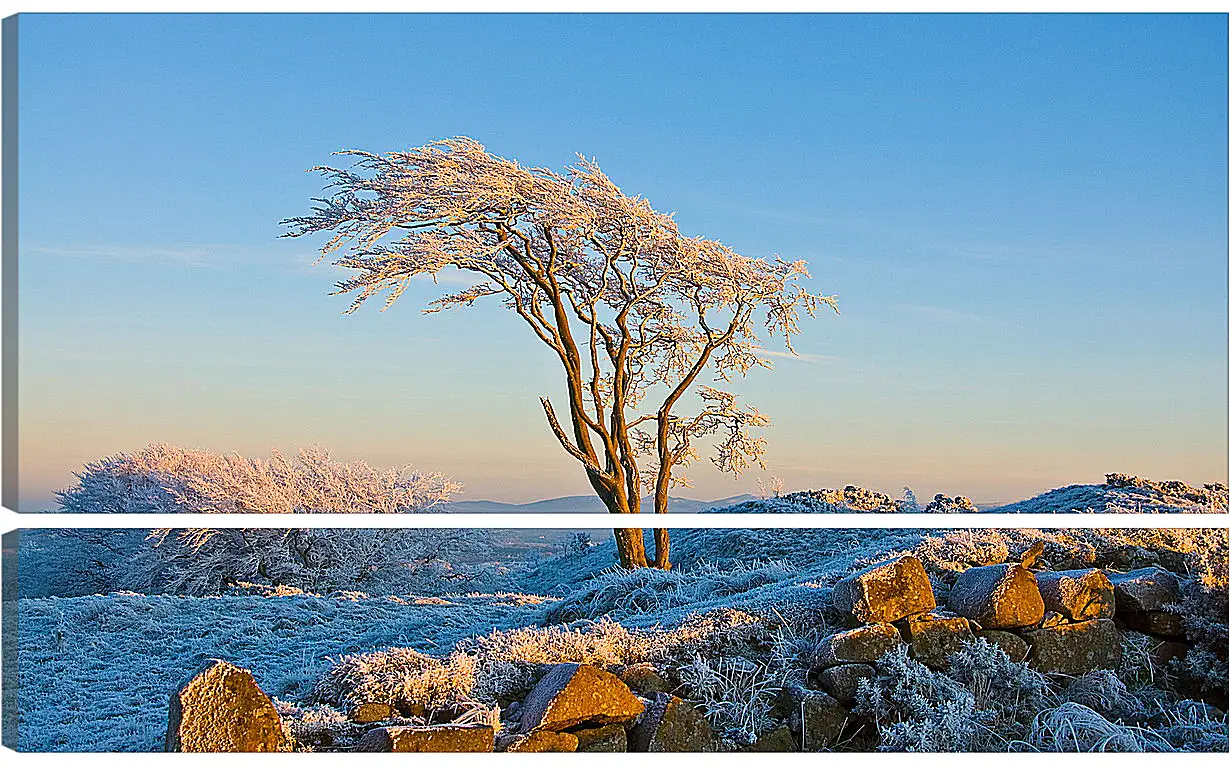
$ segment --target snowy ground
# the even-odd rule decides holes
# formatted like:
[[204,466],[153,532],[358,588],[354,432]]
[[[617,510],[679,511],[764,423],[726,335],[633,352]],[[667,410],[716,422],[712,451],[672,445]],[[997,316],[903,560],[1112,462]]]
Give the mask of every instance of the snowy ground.
[[201,598],[125,595],[19,600],[19,748],[24,751],[156,751],[162,749],[170,693],[210,658],[224,658],[251,669],[260,685],[273,696],[293,697],[312,685],[329,665],[328,657],[392,646],[412,646],[427,652],[448,651],[462,636],[523,624],[536,608],[498,597],[455,598],[446,604],[403,604],[387,598],[352,600],[306,596]]

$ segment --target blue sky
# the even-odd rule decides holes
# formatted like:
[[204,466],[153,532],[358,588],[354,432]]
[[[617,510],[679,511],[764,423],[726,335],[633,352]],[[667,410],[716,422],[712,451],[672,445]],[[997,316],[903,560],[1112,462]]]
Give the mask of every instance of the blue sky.
[[343,147],[390,151],[461,133],[526,164],[562,167],[583,151],[626,190],[676,214],[683,232],[718,238],[748,255],[807,259],[815,291],[839,295],[842,313],[809,320],[797,347],[805,356],[746,379],[739,391],[771,416],[769,471],[733,479],[699,468],[691,496],[711,499],[754,489],[756,475],[780,474],[790,489],[858,483],[896,494],[902,486],[1004,501],[1114,471],[1199,482],[1226,480],[1226,27],[1225,16],[659,16],[31,15],[20,18],[20,418],[23,509],[41,508],[85,461],[157,441],[251,455],[320,442],[340,457],[444,471],[468,485],[465,497],[520,501],[588,491],[580,469],[553,443],[536,404],[538,394],[562,395],[553,363],[528,330],[495,305],[447,316],[417,314],[436,286],[412,288],[391,311],[341,316],[348,300],[327,295],[339,270],[315,261],[314,242],[279,239],[281,219],[305,213],[322,180],[304,171]]

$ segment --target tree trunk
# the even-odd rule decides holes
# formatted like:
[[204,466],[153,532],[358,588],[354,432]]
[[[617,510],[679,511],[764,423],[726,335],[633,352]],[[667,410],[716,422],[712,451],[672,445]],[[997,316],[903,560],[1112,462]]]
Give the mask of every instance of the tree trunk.
[[654,566],[664,570],[670,570],[672,566],[670,560],[670,549],[669,530],[662,528],[655,528],[654,533],[655,553]]
[[617,528],[613,531],[620,558],[620,564],[625,568],[631,569],[648,566],[647,556],[643,536],[643,530],[636,528]]

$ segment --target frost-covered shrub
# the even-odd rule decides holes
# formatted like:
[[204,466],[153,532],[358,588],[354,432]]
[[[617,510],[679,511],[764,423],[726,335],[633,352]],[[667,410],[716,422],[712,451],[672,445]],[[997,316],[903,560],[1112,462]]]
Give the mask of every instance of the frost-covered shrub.
[[977,751],[990,732],[985,723],[988,713],[978,713],[972,692],[944,675],[929,669],[908,656],[907,648],[898,647],[880,659],[878,678],[860,680],[857,692],[855,711],[873,719],[880,733],[880,749],[886,751]]
[[144,541],[148,531],[132,529],[24,529],[19,532],[17,565],[19,590],[21,598],[72,597],[107,593],[126,588],[121,583],[120,575],[136,552],[149,546]]
[[185,449],[157,442],[134,454],[119,454],[88,463],[78,475],[78,485],[55,493],[64,513],[267,513],[412,513],[432,511],[444,505],[462,486],[439,473],[419,473],[408,467],[380,471],[363,462],[341,463],[332,461],[327,451],[317,447],[301,450],[291,459],[274,450],[268,460]]
[[315,592],[355,589],[373,593],[453,591],[472,584],[474,576],[466,567],[457,565],[457,557],[470,557],[484,545],[484,532],[465,529],[271,529],[229,528],[225,529],[162,529],[150,532],[147,546],[135,552],[116,578],[118,588],[141,592],[167,592],[198,595],[218,594],[241,582],[293,587]]
[[455,708],[470,700],[476,683],[474,658],[462,653],[455,653],[442,660],[408,648],[391,648],[383,651],[347,656],[340,659],[314,688],[312,698],[318,702],[344,707],[370,702],[378,702],[396,705],[420,705],[428,709]]
[[543,619],[545,624],[606,616],[621,618],[645,614],[658,614],[707,599],[735,595],[784,580],[796,574],[797,570],[781,562],[761,562],[735,563],[723,568],[714,564],[702,562],[694,565],[677,567],[669,571],[642,568],[636,569],[613,568],[584,581],[574,591],[548,610]]
[[1191,570],[1194,576],[1180,607],[1191,646],[1185,658],[1175,664],[1179,670],[1195,682],[1201,691],[1218,694],[1223,702],[1229,695],[1229,529],[1206,529],[1194,533],[1201,535],[1202,545],[1190,552]]
[[1053,700],[1045,679],[1025,664],[1013,662],[996,646],[978,638],[949,657],[950,670],[945,674],[928,668],[911,658],[903,645],[881,658],[878,678],[859,682],[856,710],[874,719],[881,733],[881,749],[889,751],[995,751],[1005,749],[1014,740],[1027,735],[1029,722],[1038,708]]

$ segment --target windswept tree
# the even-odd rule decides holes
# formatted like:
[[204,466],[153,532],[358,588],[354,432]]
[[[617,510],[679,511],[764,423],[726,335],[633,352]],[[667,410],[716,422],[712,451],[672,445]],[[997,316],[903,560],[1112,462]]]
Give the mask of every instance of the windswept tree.
[[[332,233],[321,252],[357,274],[336,284],[338,294],[355,294],[349,313],[384,290],[388,308],[416,275],[434,276],[449,266],[474,275],[474,285],[430,303],[425,313],[466,306],[493,296],[519,315],[559,360],[568,392],[562,420],[550,398],[540,398],[547,422],[563,449],[583,466],[591,486],[612,514],[639,513],[643,494],[652,494],[655,512],[666,513],[671,485],[688,485],[680,470],[699,458],[702,444],[713,444],[712,461],[720,470],[737,474],[762,460],[766,441],[752,432],[770,421],[720,386],[756,367],[771,368],[756,331],[780,336],[790,351],[802,311],[811,316],[821,304],[836,308],[834,297],[809,294],[797,279],[807,276],[805,263],[746,257],[715,240],[681,235],[672,216],[655,211],[646,199],[625,195],[592,161],[583,157],[560,173],[491,155],[477,142],[461,136],[401,152],[341,151],[356,160],[350,168],[317,167],[331,182],[309,216],[287,219],[288,236]],[[639,529],[614,530],[623,567],[649,565]],[[654,566],[670,568],[668,532],[656,529]],[[699,383],[706,370],[715,387]]]

